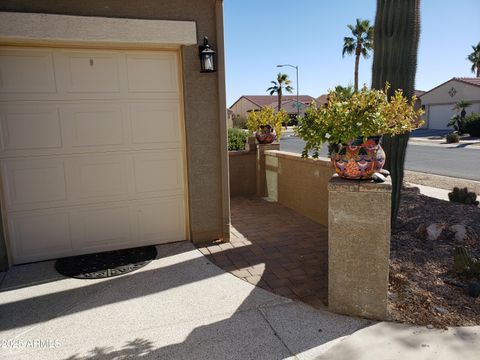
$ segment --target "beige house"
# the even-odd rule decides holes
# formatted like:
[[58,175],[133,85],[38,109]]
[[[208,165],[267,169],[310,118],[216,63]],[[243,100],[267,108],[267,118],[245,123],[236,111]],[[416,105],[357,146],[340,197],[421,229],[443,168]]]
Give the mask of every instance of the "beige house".
[[[234,119],[238,118],[245,119],[248,113],[248,112],[258,110],[269,105],[277,109],[278,107],[278,100],[277,96],[261,95],[243,95],[228,108],[234,113],[232,115]],[[282,98],[282,104],[281,108],[285,110],[291,117],[295,117],[297,114],[297,99],[296,95],[284,95]],[[305,110],[316,98],[306,95],[300,95],[298,99],[300,115],[304,114]]]
[[[229,238],[229,200],[226,141],[226,113],[223,35],[223,2],[219,0],[178,0],[174,1],[144,0],[141,7],[135,2],[108,0],[100,2],[61,2],[51,0],[21,1],[7,0],[0,3],[0,144],[1,191],[0,270],[10,265],[87,253],[185,240],[197,243]],[[201,73],[199,52],[204,36],[208,36],[211,46],[216,52],[216,72]]]
[[453,78],[426,92],[420,96],[421,103],[425,110],[424,118],[426,122],[425,127],[431,129],[452,129],[447,126],[452,116],[456,115],[456,111],[452,108],[461,100],[469,101],[473,104],[466,109],[467,113],[475,112],[480,113],[480,78]]

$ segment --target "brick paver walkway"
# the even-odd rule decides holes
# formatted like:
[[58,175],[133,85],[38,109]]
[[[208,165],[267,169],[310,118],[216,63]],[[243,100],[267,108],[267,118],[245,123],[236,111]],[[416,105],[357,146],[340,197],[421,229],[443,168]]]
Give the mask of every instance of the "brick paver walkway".
[[317,308],[323,307],[327,300],[327,246],[328,233],[327,228],[277,203],[271,203],[258,198],[232,198],[231,203],[232,230],[230,243],[220,243],[201,248],[199,250],[218,266],[244,280],[278,294],[294,299],[303,301]]

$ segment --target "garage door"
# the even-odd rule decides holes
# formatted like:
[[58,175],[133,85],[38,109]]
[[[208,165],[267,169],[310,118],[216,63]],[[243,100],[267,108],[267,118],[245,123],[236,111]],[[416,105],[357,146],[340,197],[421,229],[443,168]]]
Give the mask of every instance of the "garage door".
[[78,254],[176,241],[186,239],[184,173],[181,101],[178,79],[178,60],[176,52],[145,52],[2,47],[0,51],[0,110],[2,195],[4,222],[14,264]]
[[451,104],[447,105],[431,105],[429,109],[429,120],[428,129],[450,129],[446,126],[450,121],[451,117],[455,115],[455,113],[452,109],[455,104]]

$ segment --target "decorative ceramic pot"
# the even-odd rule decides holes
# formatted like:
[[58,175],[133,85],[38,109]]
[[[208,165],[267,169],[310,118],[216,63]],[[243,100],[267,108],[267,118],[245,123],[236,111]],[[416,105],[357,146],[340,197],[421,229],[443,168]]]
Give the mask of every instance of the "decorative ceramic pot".
[[358,138],[354,141],[348,144],[336,144],[332,146],[331,159],[332,164],[337,174],[341,177],[348,179],[370,179],[375,172],[379,172],[383,167],[385,163],[385,153],[380,145],[381,141],[380,135],[375,137],[369,137],[364,143],[362,138]]
[[266,126],[262,126],[259,131],[258,129],[255,133],[255,136],[257,140],[260,144],[268,144],[273,143],[276,139],[277,138],[275,130],[273,129],[268,125]]

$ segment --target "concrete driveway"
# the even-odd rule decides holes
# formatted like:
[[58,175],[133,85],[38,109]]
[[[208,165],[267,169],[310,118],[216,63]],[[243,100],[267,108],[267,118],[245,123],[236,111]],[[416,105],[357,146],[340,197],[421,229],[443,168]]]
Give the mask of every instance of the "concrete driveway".
[[0,359],[263,359],[369,359],[373,358],[394,359],[450,359],[454,358],[477,359],[480,351],[480,328],[464,328],[447,331],[431,330],[387,323],[374,323],[366,320],[336,315],[278,296],[239,279],[215,266],[188,242],[158,246],[159,258],[138,271],[119,277],[100,280],[81,280],[65,278],[55,273],[52,261],[15,267],[4,274],[0,290]]

